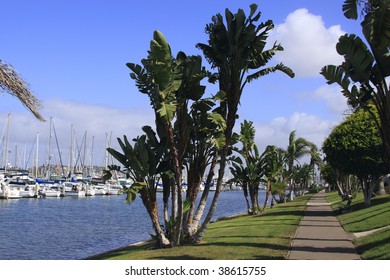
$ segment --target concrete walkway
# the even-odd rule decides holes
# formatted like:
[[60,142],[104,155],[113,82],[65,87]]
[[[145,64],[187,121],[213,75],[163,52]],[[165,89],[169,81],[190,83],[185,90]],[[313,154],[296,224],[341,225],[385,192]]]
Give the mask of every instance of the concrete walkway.
[[335,216],[329,203],[326,203],[325,198],[325,193],[321,192],[314,195],[309,201],[303,218],[300,223],[295,236],[292,242],[291,249],[288,255],[287,259],[298,260],[359,260],[360,256],[358,255],[352,242],[353,237],[352,234],[346,233]]

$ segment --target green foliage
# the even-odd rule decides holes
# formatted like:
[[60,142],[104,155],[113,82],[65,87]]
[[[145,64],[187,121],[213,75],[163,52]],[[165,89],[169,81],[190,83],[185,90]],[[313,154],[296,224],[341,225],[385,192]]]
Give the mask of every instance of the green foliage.
[[363,41],[357,36],[353,34],[349,35],[347,34],[340,37],[336,47],[337,52],[344,57],[345,61],[342,65],[342,68],[346,71],[348,71],[349,76],[353,82],[359,82],[364,83],[368,82],[371,74],[371,70],[374,62],[374,58]]
[[357,19],[358,17],[358,5],[357,0],[345,0],[345,1],[342,8],[343,11],[345,16],[350,19]]
[[[269,32],[274,28],[273,21],[269,20],[264,23],[259,23],[256,27],[256,22],[260,20],[261,12],[256,12],[258,7],[256,4],[251,4],[248,18],[241,8],[234,14],[226,8],[225,12],[226,26],[222,14],[218,14],[212,18],[212,23],[206,26],[206,32],[209,36],[208,45],[198,43],[197,47],[202,50],[206,58],[213,68],[218,68],[221,70],[219,74],[219,79],[230,79],[224,75],[228,73],[227,68],[232,68],[236,69],[242,73],[247,73],[247,77],[239,83],[246,83],[275,71],[281,71],[291,77],[295,77],[293,71],[288,67],[281,63],[273,67],[263,68],[272,58],[278,51],[283,51],[282,45],[275,43],[271,49],[267,50],[265,48]],[[229,89],[226,94],[233,94]],[[248,70],[256,70],[250,74]],[[233,76],[237,73],[231,73]]]
[[124,191],[126,194],[126,196],[125,203],[130,204],[136,199],[137,195],[141,189],[147,187],[147,183],[143,182],[134,182],[131,186],[131,187]]
[[272,183],[272,194],[275,195],[280,195],[285,196],[286,194],[287,184],[284,182],[279,182],[277,181]]
[[150,177],[153,177],[169,170],[169,160],[167,152],[167,147],[166,143],[158,141],[155,133],[149,125],[142,128],[144,129],[145,134],[134,139],[132,144],[128,141],[127,137],[123,135],[123,140],[118,137],[118,142],[122,151],[118,151],[112,148],[108,148],[107,150],[119,163],[123,165],[124,169],[121,171],[120,167],[113,165],[108,167],[110,172],[106,172],[106,178],[107,180],[110,176],[111,171],[120,171],[124,173],[135,182],[128,194],[129,195],[127,201],[131,202],[135,199],[132,199],[134,192],[138,193],[140,189],[140,185],[144,186],[143,184],[148,182]]
[[326,157],[326,161],[339,170],[348,174],[354,174],[358,176],[362,176],[372,174],[380,174],[385,171],[382,142],[375,121],[367,111],[360,110],[351,115],[343,122],[334,128],[330,135],[324,141],[322,149]]
[[322,68],[321,73],[328,81],[329,84],[336,83],[340,85],[343,93],[348,100],[348,102],[354,109],[365,108],[370,104],[374,104],[378,112],[379,118],[378,125],[383,144],[388,168],[390,168],[390,112],[389,108],[390,100],[390,91],[387,78],[390,74],[390,0],[373,1],[365,0],[344,0],[343,11],[347,18],[358,19],[358,11],[360,8],[364,19],[361,23],[363,33],[368,44],[368,46],[357,36],[353,34],[341,36],[336,47],[338,53],[344,56],[344,61],[340,66],[329,65]]

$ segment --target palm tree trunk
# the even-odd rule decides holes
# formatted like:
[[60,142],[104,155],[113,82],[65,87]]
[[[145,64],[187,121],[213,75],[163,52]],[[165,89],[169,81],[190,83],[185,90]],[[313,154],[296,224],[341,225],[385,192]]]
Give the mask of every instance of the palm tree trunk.
[[192,221],[191,228],[187,231],[191,233],[191,237],[196,231],[200,222],[202,215],[203,217],[204,210],[206,205],[211,183],[214,176],[214,171],[217,164],[219,158],[218,154],[216,154],[213,159],[210,168],[207,178],[206,177],[205,187],[203,191],[201,199],[199,203],[195,214],[193,218],[193,223]]
[[168,212],[170,191],[170,183],[171,179],[167,176],[166,175],[162,175],[163,194],[163,210],[165,226],[167,229],[167,227],[169,220],[169,216]]
[[243,186],[244,197],[245,197],[247,208],[247,213],[249,214],[251,213],[249,200],[248,197],[248,187],[246,183],[244,183]]
[[217,182],[217,185],[211,205],[207,215],[199,230],[197,231],[195,235],[193,235],[190,241],[195,244],[200,242],[201,241],[215,211],[219,198],[220,193],[222,189],[222,182],[226,165],[227,149],[223,149],[221,152],[221,156],[220,165]]
[[192,226],[194,222],[195,209],[196,199],[198,195],[200,187],[202,182],[203,174],[196,173],[194,177],[190,186],[190,180],[188,180],[188,190],[186,200],[190,200],[190,208],[186,217],[185,226],[186,234],[187,236],[191,236],[194,231]]
[[268,203],[269,198],[271,193],[271,184],[270,180],[267,180],[267,187],[266,196],[262,211],[265,211],[266,207]]
[[175,175],[175,179],[176,187],[174,185],[173,188],[172,198],[174,197],[175,189],[177,192],[177,200],[173,201],[173,203],[177,203],[177,211],[175,227],[174,232],[174,236],[171,245],[176,246],[180,245],[181,237],[183,226],[183,214],[182,179],[182,175],[181,166],[179,160],[179,156],[176,147],[174,137],[173,129],[171,125],[172,124],[168,124],[168,131],[169,139],[171,154],[173,162]]
[[152,224],[156,234],[156,237],[159,243],[159,247],[165,248],[170,246],[170,242],[168,239],[165,235],[164,231],[161,227],[161,224],[159,219],[158,212],[157,201],[152,199],[149,195],[147,190],[145,189],[144,189],[140,191],[141,198],[144,205],[147,211],[152,222]]

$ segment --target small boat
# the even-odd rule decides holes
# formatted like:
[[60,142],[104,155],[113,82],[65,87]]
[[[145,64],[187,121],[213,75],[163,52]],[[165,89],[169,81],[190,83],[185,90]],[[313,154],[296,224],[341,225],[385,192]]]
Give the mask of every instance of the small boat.
[[108,192],[106,193],[109,195],[118,195],[123,193],[123,187],[118,183],[114,181],[109,181],[111,182],[107,182],[105,185]]
[[35,191],[35,187],[33,187],[29,185],[27,185],[27,186],[23,188],[19,188],[20,190],[20,196],[23,198],[32,198],[37,197],[38,190],[36,189]]
[[20,191],[18,188],[13,187],[9,185],[9,179],[6,179],[3,174],[0,174],[0,198],[5,199],[16,199],[21,198]]
[[54,185],[50,186],[46,186],[42,187],[41,186],[40,193],[43,197],[49,198],[47,197],[59,197],[61,194],[61,189],[59,185],[56,186]]
[[85,195],[88,196],[94,196],[96,195],[96,191],[93,185],[89,184],[87,184],[86,187],[86,191]]
[[107,195],[108,191],[106,188],[106,186],[102,184],[96,184],[98,185],[94,185],[95,195]]
[[86,195],[85,188],[83,184],[78,182],[66,182],[62,183],[65,192],[65,196],[81,197],[85,197]]

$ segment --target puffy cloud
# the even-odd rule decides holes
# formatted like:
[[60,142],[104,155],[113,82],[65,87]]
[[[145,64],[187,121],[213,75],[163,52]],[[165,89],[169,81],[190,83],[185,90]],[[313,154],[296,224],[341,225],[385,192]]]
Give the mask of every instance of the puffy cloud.
[[345,96],[342,93],[339,87],[338,86],[334,86],[324,85],[316,90],[313,96],[315,99],[324,101],[329,111],[336,114],[341,115],[348,109],[347,100]]
[[267,145],[274,145],[283,148],[287,148],[289,136],[292,131],[296,130],[297,137],[303,137],[317,145],[320,148],[324,139],[328,136],[331,130],[337,123],[330,121],[321,119],[320,117],[303,113],[296,112],[289,117],[280,117],[274,118],[271,122],[264,124],[255,124],[256,132],[256,141],[261,150],[264,150]]
[[[47,158],[50,131],[49,124],[49,120],[51,115],[56,134],[52,134],[51,154],[59,161],[59,153],[57,147],[57,140],[62,159],[64,164],[69,164],[69,154],[71,138],[71,125],[73,125],[76,141],[75,148],[83,152],[83,139],[86,131],[87,138],[86,143],[89,152],[92,148],[92,137],[94,141],[94,163],[100,165],[104,162],[104,156],[106,143],[111,137],[111,146],[117,148],[117,143],[116,138],[126,135],[130,140],[142,133],[141,126],[148,125],[154,126],[154,115],[150,108],[137,108],[121,109],[104,106],[100,106],[56,99],[52,99],[44,102],[44,108],[41,113],[47,118],[47,122],[43,123],[35,119],[30,113],[26,111],[22,113],[12,113],[10,123],[9,148],[11,151],[10,163],[14,164],[16,154],[14,146],[18,145],[18,157],[26,156],[28,159],[30,153],[30,166],[32,163],[32,158],[35,151],[35,144],[37,132],[39,132],[39,158],[40,163],[46,162]],[[0,113],[0,119],[5,120],[8,116],[4,113]],[[26,144],[27,151],[23,151]],[[4,147],[3,141],[0,149]],[[0,122],[0,127],[4,124]],[[4,138],[5,134],[3,130]]]
[[269,42],[277,41],[284,47],[284,51],[279,52],[275,55],[275,59],[282,62],[292,68],[298,77],[308,77],[317,76],[323,66],[330,64],[340,64],[343,58],[337,54],[335,47],[339,37],[345,33],[341,30],[341,26],[337,25],[327,28],[324,23],[321,16],[313,15],[306,9],[298,9],[287,16],[284,23],[277,25],[270,35]]

